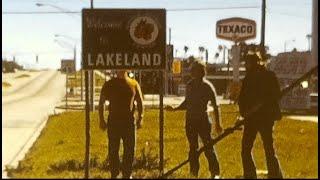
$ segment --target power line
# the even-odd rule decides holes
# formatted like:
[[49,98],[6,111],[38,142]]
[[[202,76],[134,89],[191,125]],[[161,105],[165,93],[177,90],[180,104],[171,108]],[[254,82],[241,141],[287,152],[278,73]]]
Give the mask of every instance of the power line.
[[48,12],[50,11],[41,11],[43,12],[35,11],[27,11],[29,12],[25,11],[26,12],[22,11],[13,11],[9,12],[2,12],[2,14],[16,14],[14,15],[22,14],[26,15],[27,14],[78,14],[82,12],[76,11],[60,12],[54,11]]
[[[261,8],[258,6],[244,6],[240,7],[219,7],[213,8],[215,7],[207,8],[193,8],[171,9],[167,9],[167,11],[197,11],[214,10],[219,10],[236,9],[256,9]],[[57,11],[21,11],[4,11],[6,12],[2,12],[2,14],[17,14],[15,15],[22,14],[79,14],[82,12],[78,11],[65,11],[61,12]]]

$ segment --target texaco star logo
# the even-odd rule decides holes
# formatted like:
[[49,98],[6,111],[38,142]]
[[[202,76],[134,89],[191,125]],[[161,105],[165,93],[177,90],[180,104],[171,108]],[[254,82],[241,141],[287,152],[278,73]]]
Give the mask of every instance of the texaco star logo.
[[143,17],[138,17],[133,20],[129,26],[130,37],[131,37],[133,41],[139,45],[140,45],[144,46],[149,45],[155,41],[158,36],[159,32],[159,29],[157,24],[154,19],[151,18],[146,16],[141,16]]

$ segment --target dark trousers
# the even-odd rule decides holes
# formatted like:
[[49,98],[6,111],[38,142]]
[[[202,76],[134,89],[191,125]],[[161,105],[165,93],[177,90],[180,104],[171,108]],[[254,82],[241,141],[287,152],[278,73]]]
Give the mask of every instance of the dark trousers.
[[[119,173],[121,168],[123,176],[123,178],[129,178],[132,172],[132,166],[134,158],[135,144],[135,128],[133,120],[128,124],[116,124],[108,123],[107,129],[108,133],[109,144],[108,148],[109,154],[108,156],[110,161],[111,175],[112,178],[115,178]],[[123,156],[122,165],[120,165],[119,152],[120,145],[120,141],[122,138],[123,144]]]
[[243,167],[244,178],[249,178],[253,179],[257,178],[256,172],[256,168],[251,154],[252,149],[256,136],[258,132],[260,133],[264,148],[266,158],[268,173],[268,178],[282,178],[282,174],[280,166],[273,147],[273,139],[272,135],[274,122],[266,121],[268,123],[261,123],[259,124],[252,121],[244,124],[244,130],[242,140],[242,152],[241,152]]
[[[210,124],[207,118],[209,117],[205,116],[203,117],[199,116],[199,119],[187,119],[186,128],[186,134],[188,139],[189,145],[189,149],[190,169],[190,173],[195,176],[199,175],[198,174],[199,168],[200,167],[199,162],[199,157],[196,153],[199,147],[198,140],[199,135],[204,145],[208,144],[212,138],[211,137],[211,122]],[[220,174],[219,164],[213,146],[209,146],[205,151],[205,155],[208,161],[209,167],[211,174],[218,175]]]

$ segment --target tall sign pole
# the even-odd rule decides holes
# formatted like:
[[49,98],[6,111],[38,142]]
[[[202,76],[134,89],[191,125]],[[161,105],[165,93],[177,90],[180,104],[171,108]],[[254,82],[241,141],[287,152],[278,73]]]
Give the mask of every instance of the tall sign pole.
[[[86,121],[85,128],[86,126],[85,133],[86,140],[85,149],[85,179],[89,179],[89,170],[90,164],[89,166],[90,160],[90,114],[89,97],[89,71],[87,70],[85,70],[85,102],[86,100],[85,107],[86,105],[85,110]],[[93,0],[91,0],[91,9],[93,9]],[[84,43],[82,43],[82,46],[84,46]],[[83,54],[83,51],[82,52]]]
[[159,116],[159,154],[160,158],[159,165],[159,170],[161,175],[163,174],[164,164],[164,133],[163,135],[164,127],[164,118],[163,113],[164,115],[163,108],[163,91],[164,87],[163,76],[163,70],[161,70],[159,71],[160,77],[160,84],[159,101],[159,109],[160,107]]

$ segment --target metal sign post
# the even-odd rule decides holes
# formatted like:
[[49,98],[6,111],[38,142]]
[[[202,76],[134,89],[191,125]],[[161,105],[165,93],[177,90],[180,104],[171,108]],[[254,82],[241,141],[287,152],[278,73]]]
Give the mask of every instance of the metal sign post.
[[89,167],[90,149],[90,115],[89,98],[89,77],[89,73],[86,69],[85,74],[85,110],[85,121],[86,119],[85,128],[86,128],[85,133],[86,140],[85,149],[85,179],[88,179],[89,177]]
[[148,69],[160,71],[160,89],[159,93],[160,99],[159,125],[160,132],[159,136],[160,142],[160,158],[159,169],[162,174],[163,170],[163,126],[164,122],[163,109],[163,71],[166,66],[166,13],[165,9],[82,9],[82,51],[83,69],[87,71],[85,75],[86,81],[86,117],[87,121],[86,126],[86,178],[88,178],[89,158],[89,142],[90,135],[88,130],[90,126],[89,121],[89,103],[88,70],[92,71],[96,69],[104,70],[109,69],[113,70],[120,69],[145,70]]
[[160,78],[160,83],[159,100],[159,154],[160,158],[159,163],[159,167],[160,175],[164,174],[163,173],[164,167],[164,132],[163,134],[164,128],[164,123],[163,100],[164,82],[163,83],[164,77],[164,73],[161,69],[159,72]]

